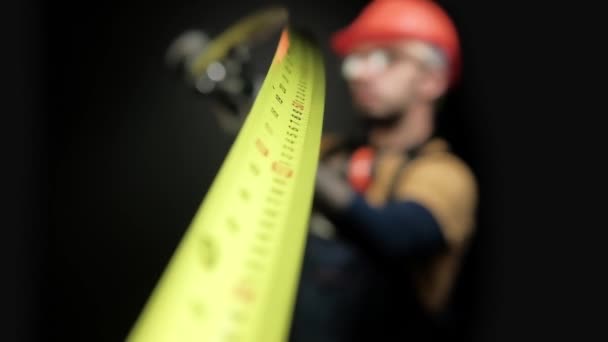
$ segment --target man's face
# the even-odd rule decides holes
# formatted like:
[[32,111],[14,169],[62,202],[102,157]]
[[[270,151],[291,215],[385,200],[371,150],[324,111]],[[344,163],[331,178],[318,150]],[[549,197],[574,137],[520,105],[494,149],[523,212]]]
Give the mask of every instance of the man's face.
[[372,45],[363,45],[359,47],[346,57],[343,63],[343,71],[356,106],[372,118],[381,119],[401,111],[420,97],[419,86],[421,79],[427,75],[423,63],[413,51],[411,42],[405,41],[384,46]]

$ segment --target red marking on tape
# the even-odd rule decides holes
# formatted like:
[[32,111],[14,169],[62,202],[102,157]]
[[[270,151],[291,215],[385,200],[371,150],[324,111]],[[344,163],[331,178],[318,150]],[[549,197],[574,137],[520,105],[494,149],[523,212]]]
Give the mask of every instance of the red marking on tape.
[[243,284],[239,284],[234,290],[234,294],[240,299],[246,302],[250,302],[254,300],[255,298],[255,294],[253,290],[248,286]]
[[300,110],[304,110],[304,106],[303,103],[297,100],[294,100],[292,104],[293,104],[294,107],[300,109]]
[[277,173],[282,176],[288,178],[292,177],[293,173],[293,170],[287,165],[283,163],[276,161],[272,164],[272,169]]
[[278,61],[278,62],[282,62],[289,49],[290,43],[289,35],[287,29],[284,29],[281,34],[281,35],[274,59]]
[[268,148],[266,147],[262,141],[258,138],[256,141],[256,146],[258,150],[262,155],[267,156],[269,152]]

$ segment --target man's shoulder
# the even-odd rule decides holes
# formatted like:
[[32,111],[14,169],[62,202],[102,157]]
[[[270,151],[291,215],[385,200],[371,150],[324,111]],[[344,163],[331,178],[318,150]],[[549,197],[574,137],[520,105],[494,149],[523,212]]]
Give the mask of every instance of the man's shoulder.
[[405,171],[399,179],[396,190],[396,198],[414,201],[424,206],[435,216],[451,244],[458,245],[462,243],[471,232],[478,198],[476,179],[469,165],[448,149],[438,149],[422,151],[407,167]]
[[432,140],[421,148],[416,158],[413,159],[408,167],[408,173],[418,177],[423,177],[436,183],[444,184],[447,186],[455,186],[461,183],[470,187],[476,188],[476,177],[470,166],[460,157],[451,150],[448,143],[444,139],[437,138]]

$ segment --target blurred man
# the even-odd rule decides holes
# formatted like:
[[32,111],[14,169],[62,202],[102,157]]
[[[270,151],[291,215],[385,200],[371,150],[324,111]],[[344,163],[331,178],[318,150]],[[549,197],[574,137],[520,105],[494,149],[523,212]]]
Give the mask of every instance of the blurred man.
[[439,6],[428,0],[377,0],[371,2],[350,26],[335,34],[332,40],[333,50],[343,58],[343,74],[348,84],[355,106],[365,114],[368,130],[363,141],[324,136],[317,179],[315,205],[292,326],[292,341],[381,341],[430,340],[433,333],[433,323],[446,309],[462,258],[473,232],[477,198],[476,179],[466,164],[450,152],[449,145],[435,132],[435,113],[437,103],[457,80],[460,62],[458,36],[451,20]]

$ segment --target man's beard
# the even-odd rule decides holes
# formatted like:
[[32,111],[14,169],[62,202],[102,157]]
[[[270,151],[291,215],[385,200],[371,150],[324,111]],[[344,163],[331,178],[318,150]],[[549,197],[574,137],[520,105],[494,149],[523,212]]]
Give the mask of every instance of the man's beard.
[[387,128],[393,126],[401,119],[404,114],[404,111],[395,111],[379,118],[377,117],[371,117],[368,115],[364,115],[360,116],[360,120],[363,126],[368,129],[375,128]]
[[357,117],[358,119],[357,123],[353,131],[350,132],[351,140],[356,144],[367,144],[370,132],[375,128],[387,128],[396,125],[403,115],[407,115],[402,111],[396,111],[377,119],[362,112],[359,112]]

